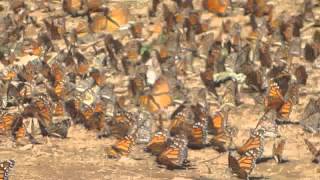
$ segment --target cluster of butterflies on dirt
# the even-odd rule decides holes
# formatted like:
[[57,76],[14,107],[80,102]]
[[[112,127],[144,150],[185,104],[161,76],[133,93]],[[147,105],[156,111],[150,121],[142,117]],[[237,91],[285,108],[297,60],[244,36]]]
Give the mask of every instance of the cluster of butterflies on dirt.
[[[288,121],[293,105],[299,102],[299,88],[307,84],[308,75],[305,66],[292,63],[293,57],[301,57],[301,42],[300,31],[303,27],[304,22],[315,22],[313,26],[318,26],[313,10],[318,5],[309,0],[304,0],[302,12],[294,16],[289,16],[284,13],[278,17],[273,16],[273,7],[264,0],[249,0],[243,5],[246,15],[250,17],[249,25],[253,31],[245,38],[241,37],[242,28],[240,24],[228,20],[222,23],[218,36],[214,38],[209,21],[201,21],[201,13],[209,11],[221,16],[228,16],[234,8],[234,3],[227,0],[203,0],[203,11],[195,10],[191,0],[172,0],[176,8],[171,8],[160,0],[152,0],[148,16],[149,24],[139,23],[131,24],[127,36],[131,39],[125,44],[111,34],[104,34],[98,38],[103,42],[103,47],[98,47],[97,42],[91,43],[93,51],[92,57],[105,55],[101,61],[91,58],[81,48],[77,29],[67,32],[64,17],[49,17],[43,20],[43,25],[33,16],[29,16],[27,4],[22,1],[16,0],[10,3],[11,12],[1,20],[1,29],[6,36],[1,36],[0,40],[9,47],[22,46],[19,53],[27,53],[40,57],[22,65],[16,65],[18,47],[14,51],[1,49],[0,59],[5,68],[1,73],[1,102],[0,133],[11,137],[16,141],[26,138],[35,144],[39,143],[34,134],[33,127],[38,124],[41,136],[67,137],[69,127],[73,124],[81,124],[88,130],[96,131],[100,138],[114,136],[118,139],[116,143],[105,149],[109,158],[118,158],[129,155],[138,140],[142,138],[141,131],[152,121],[157,123],[156,129],[149,128],[145,150],[157,156],[157,162],[170,169],[187,168],[192,165],[188,160],[188,148],[200,149],[211,146],[220,153],[229,152],[228,160],[230,169],[241,178],[248,178],[255,166],[257,160],[263,156],[265,138],[275,138],[280,136],[277,131],[278,124]],[[233,140],[237,132],[236,127],[228,126],[228,113],[232,107],[241,105],[240,89],[244,89],[253,96],[257,104],[263,104],[265,113],[251,133],[249,139],[240,147],[234,145]],[[116,17],[109,16],[105,7],[101,9],[101,2],[97,0],[79,1],[76,7],[67,0],[62,2],[63,10],[72,17],[85,16],[90,24],[93,20],[92,14],[101,13],[113,23],[117,24]],[[195,92],[187,88],[184,82],[190,74],[196,74],[197,69],[192,66],[194,59],[205,61],[205,70],[198,74],[205,88],[195,93],[207,95],[197,102],[193,102],[188,98]],[[315,31],[312,42],[307,43],[304,49],[305,61],[312,63],[320,56],[320,32]],[[129,78],[127,90],[128,95],[120,97],[116,95],[116,85],[107,83],[107,79],[120,74]],[[23,30],[27,25],[43,29],[36,40],[23,38]],[[150,26],[155,27],[151,31],[158,37],[146,46],[142,41],[144,30]],[[273,155],[277,162],[283,162],[282,155],[285,139],[274,145]],[[213,114],[209,113],[210,106],[206,98],[208,94],[216,98],[220,108]],[[180,98],[182,102],[169,118],[169,125],[163,114]],[[316,159],[320,158],[319,151],[306,139],[306,143]],[[307,106],[309,115],[316,112],[320,103]],[[59,49],[54,42],[61,39],[65,42],[66,48]],[[11,163],[2,164],[5,175]],[[138,112],[129,112],[130,107],[137,108]],[[225,88],[222,95],[219,90],[221,86]],[[57,52],[56,57],[51,57],[53,52]],[[13,44],[22,40],[22,44]],[[50,11],[50,7],[43,11]],[[108,113],[112,109],[112,114]]]

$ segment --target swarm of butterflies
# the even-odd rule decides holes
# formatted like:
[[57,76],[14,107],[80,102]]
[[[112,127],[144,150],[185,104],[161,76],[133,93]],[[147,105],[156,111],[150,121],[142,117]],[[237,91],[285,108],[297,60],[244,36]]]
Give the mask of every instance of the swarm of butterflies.
[[[313,12],[320,4],[311,0],[304,0],[301,10],[295,16],[284,12],[275,17],[274,6],[267,0],[232,1],[228,0],[203,0],[201,9],[195,7],[193,0],[151,0],[147,14],[130,16],[130,10],[122,6],[113,8],[108,1],[98,0],[73,0],[51,1],[33,0],[28,3],[21,0],[11,0],[8,5],[8,13],[0,18],[0,62],[4,67],[0,74],[1,102],[0,133],[16,142],[25,140],[34,144],[41,143],[41,137],[67,138],[70,126],[78,125],[97,133],[97,138],[117,137],[117,143],[105,149],[108,157],[117,159],[129,155],[138,142],[145,145],[145,151],[155,156],[158,163],[170,169],[185,169],[194,166],[188,159],[188,148],[197,149],[212,147],[220,153],[228,152],[229,169],[240,178],[248,179],[256,164],[263,156],[265,139],[281,139],[273,146],[273,157],[279,163],[283,162],[283,152],[286,142],[278,131],[278,126],[287,123],[298,123],[289,118],[292,107],[299,102],[299,90],[307,84],[308,74],[305,65],[294,62],[295,58],[302,58],[315,67],[320,60],[320,31],[315,31],[310,42],[302,48],[301,33],[307,28],[320,26],[320,17]],[[257,104],[264,108],[264,114],[258,121],[256,128],[252,129],[247,141],[241,146],[235,145],[234,140],[237,134],[237,127],[230,126],[228,122],[228,112],[242,105],[241,93],[248,93]],[[308,119],[319,118],[320,100],[311,99],[302,118],[304,128],[314,133],[320,132]],[[240,11],[250,20],[246,25],[226,18]],[[315,157],[316,161],[320,162],[320,153],[311,142],[306,139],[306,144]],[[12,165],[9,161],[2,164],[5,177]],[[225,18],[217,28],[211,23],[216,18]],[[208,99],[214,99],[218,108],[215,112],[211,112],[212,104]],[[193,79],[203,88],[192,89]],[[243,35],[245,26],[252,30],[247,35]],[[25,56],[31,57],[26,63],[20,59]],[[68,25],[75,19],[81,19],[77,24]],[[38,18],[35,12],[48,15]],[[168,115],[168,110],[173,108],[172,114]],[[205,64],[200,69],[196,64]],[[211,14],[210,18],[203,18],[207,14]]]

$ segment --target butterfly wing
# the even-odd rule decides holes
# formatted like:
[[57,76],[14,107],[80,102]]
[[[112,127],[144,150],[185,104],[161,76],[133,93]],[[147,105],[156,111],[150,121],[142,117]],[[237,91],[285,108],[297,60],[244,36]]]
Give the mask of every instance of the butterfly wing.
[[273,156],[277,163],[279,163],[283,160],[282,159],[283,154],[286,141],[284,139],[282,140],[277,144],[274,144],[273,147]]
[[1,161],[0,164],[0,179],[7,180],[8,180],[9,176],[9,170],[13,168],[15,164],[15,161],[11,160],[4,160],[6,161]]
[[291,113],[293,104],[291,100],[287,100],[289,101],[284,102],[282,106],[280,108],[278,112],[280,118],[288,119],[290,114]]
[[166,134],[162,132],[159,132],[155,134],[147,145],[146,150],[146,151],[150,152],[155,155],[157,155],[161,152],[163,151],[166,146],[167,136]]
[[318,155],[316,154],[320,152],[316,149],[316,148],[309,140],[305,139],[304,138],[305,143],[307,146],[310,152],[315,156]]
[[125,136],[124,138],[119,140],[116,144],[111,147],[121,155],[128,156],[132,149],[134,144],[134,138],[131,136]]
[[283,103],[284,102],[283,97],[280,90],[279,86],[275,83],[272,83],[270,86],[268,93],[264,100],[264,104],[266,109],[279,109]]
[[263,136],[261,135],[254,135],[252,134],[248,140],[247,140],[245,144],[238,148],[237,147],[237,151],[240,155],[249,154],[257,158],[258,158],[262,155],[263,151]]
[[255,166],[255,160],[253,156],[247,155],[242,156],[238,159],[237,159],[229,153],[228,160],[228,164],[231,169],[233,173],[237,174],[238,177],[243,179],[247,179],[249,175],[252,171]]
[[225,127],[225,123],[224,118],[221,112],[216,112],[218,113],[215,113],[211,119],[211,122],[213,130],[213,134],[216,135],[220,134],[220,133],[224,132]]
[[191,132],[188,139],[189,139],[188,143],[189,147],[194,148],[200,148],[204,147],[207,143],[207,132],[205,124],[200,122],[196,122],[193,126],[191,130]]

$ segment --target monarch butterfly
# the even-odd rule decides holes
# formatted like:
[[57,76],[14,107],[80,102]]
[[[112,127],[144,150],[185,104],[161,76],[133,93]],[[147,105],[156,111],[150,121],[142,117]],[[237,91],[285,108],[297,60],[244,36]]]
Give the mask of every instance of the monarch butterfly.
[[160,164],[164,165],[169,169],[182,169],[188,166],[188,161],[187,159],[188,157],[187,140],[183,138],[178,137],[176,138],[169,139],[172,140],[171,144],[166,147],[160,154],[157,158],[157,162]]
[[219,111],[217,112],[210,118],[209,124],[210,126],[208,127],[212,128],[212,131],[211,131],[214,135],[218,135],[222,133],[224,133],[226,124],[226,121],[224,115],[223,116],[222,112]]
[[200,73],[200,76],[203,83],[206,87],[206,88],[217,96],[218,96],[218,95],[215,88],[216,88],[216,85],[213,79],[213,73],[214,73],[212,69],[208,69],[205,71]]
[[273,156],[276,162],[279,163],[283,162],[283,157],[284,147],[286,143],[286,142],[284,139],[282,140],[277,144],[274,144],[273,147]]
[[153,86],[152,91],[151,89],[151,94],[147,95],[140,96],[139,100],[141,105],[146,108],[149,112],[157,112],[162,109],[166,108],[172,103],[172,99],[170,95],[170,90],[168,80],[163,76],[156,80],[156,81]]
[[261,157],[264,150],[264,137],[263,130],[259,130],[257,131],[252,131],[250,136],[248,140],[245,143],[245,144],[240,147],[237,148],[237,151],[240,155],[249,154],[253,156],[257,159]]
[[61,101],[57,102],[53,105],[53,116],[64,116],[65,114],[65,110],[64,103]]
[[185,130],[184,128],[186,123],[187,117],[187,115],[185,111],[186,110],[186,106],[183,104],[182,104],[175,110],[171,116],[171,122],[169,127],[170,135],[172,135],[172,136],[180,134],[181,132]]
[[305,143],[307,146],[309,150],[312,154],[314,156],[313,158],[313,162],[318,163],[320,163],[320,150],[316,149],[316,148],[309,140],[305,139],[304,138]]
[[52,40],[57,40],[61,39],[62,35],[66,30],[65,31],[65,27],[64,27],[60,25],[60,26],[52,19],[49,20],[45,19],[43,20],[48,32],[49,32],[49,35]]
[[0,130],[3,134],[4,133],[11,131],[14,124],[14,123],[18,117],[18,114],[14,113],[7,113],[3,114],[0,118]]
[[115,158],[123,156],[128,156],[130,152],[131,152],[135,142],[134,137],[129,135],[130,136],[125,136],[125,137],[121,139],[113,145],[111,147],[111,154],[108,154],[109,158]]
[[315,45],[316,44],[310,43],[306,43],[304,50],[304,56],[306,60],[310,62],[314,62],[318,56],[319,54],[319,53]]
[[133,41],[129,41],[126,45],[126,51],[128,59],[131,63],[137,63],[140,59],[140,50],[142,46],[140,42],[135,40],[131,40]]
[[255,16],[260,17],[264,15],[268,12],[268,8],[271,8],[269,7],[268,7],[265,0],[248,0],[245,8],[245,13],[248,14],[254,14]]
[[266,108],[271,109],[279,109],[284,101],[283,97],[281,93],[280,87],[275,83],[273,82],[270,86],[268,91],[267,94],[267,95],[264,99],[264,104]]
[[278,111],[278,114],[280,118],[288,119],[290,114],[291,113],[293,104],[291,100],[290,99],[288,100],[282,104],[282,105]]
[[307,74],[305,66],[301,65],[299,65],[299,66],[295,68],[294,73],[295,77],[296,77],[298,85],[299,84],[306,85],[308,77],[308,74]]
[[100,70],[95,69],[90,72],[90,76],[94,79],[96,85],[99,85],[97,86],[102,87],[104,85],[105,81],[105,79],[102,73],[103,72],[98,71]]
[[35,106],[36,110],[38,113],[41,119],[45,121],[42,123],[45,123],[44,126],[48,126],[52,121],[52,114],[50,106],[45,100],[41,98],[37,98],[34,102],[33,105]]
[[15,161],[13,160],[6,160],[4,161],[0,161],[0,179],[4,180],[8,180],[9,178],[9,170],[13,168],[15,164]]
[[203,122],[196,122],[192,127],[191,131],[188,138],[188,145],[190,148],[194,148],[199,149],[197,148],[202,148],[207,145],[208,137],[207,131],[207,127],[205,123]]
[[266,112],[260,120],[259,120],[255,129],[255,131],[258,131],[260,128],[263,132],[264,130],[264,136],[266,137],[270,137],[274,138],[279,136],[278,127],[278,125],[276,123],[277,116],[277,112],[275,110],[271,110],[267,112]]
[[142,22],[138,22],[136,23],[131,25],[130,30],[131,34],[133,38],[141,38],[142,36],[143,28],[143,24]]
[[259,55],[260,63],[262,67],[271,68],[272,64],[272,59],[270,55],[270,46],[268,44],[264,43],[263,43],[261,47],[259,47],[258,52],[259,50]]
[[278,115],[279,118],[283,118],[288,119],[292,109],[293,104],[291,99],[285,100],[285,99],[282,94],[280,88],[277,84],[273,82],[270,86],[267,95],[264,99],[264,104],[267,112],[268,111],[271,109],[275,109],[277,111]]
[[51,82],[54,84],[58,82],[61,82],[64,78],[64,72],[61,65],[57,63],[55,63],[51,65],[51,68],[50,75],[53,81]]
[[157,8],[160,3],[160,0],[152,0],[151,6],[148,11],[149,16],[155,16],[156,14]]
[[131,113],[123,110],[120,111],[115,113],[112,120],[109,125],[111,126],[111,131],[113,135],[123,137],[128,133],[130,128],[136,123],[136,120],[134,114]]
[[243,155],[239,157],[241,158],[236,159],[229,151],[228,160],[228,164],[231,169],[232,172],[236,174],[237,174],[238,177],[242,179],[249,179],[249,176],[254,168],[255,168],[256,164],[255,165],[256,158],[251,155]]
[[139,76],[137,76],[130,80],[129,89],[133,95],[134,96],[139,96],[143,93],[145,86],[145,82],[143,77],[138,75]]
[[214,12],[220,14],[225,14],[227,9],[229,5],[229,1],[227,0],[204,0],[203,3],[203,7],[209,11]]
[[151,139],[149,143],[147,144],[146,149],[147,152],[151,152],[154,155],[158,155],[166,148],[167,144],[168,135],[164,132],[160,131],[156,133],[155,133],[153,137]]
[[222,152],[226,152],[227,150],[227,146],[226,146],[231,140],[231,135],[230,137],[227,133],[223,132],[225,133],[216,134],[218,135],[213,136],[211,140],[210,139],[210,144],[212,144],[213,148],[219,152],[221,153]]
[[14,71],[14,70],[11,70],[7,71],[5,74],[4,72],[4,77],[3,75],[1,79],[5,81],[9,81],[12,80],[17,77],[17,72]]
[[199,122],[203,123],[208,124],[208,118],[207,109],[200,104],[198,103],[195,105],[191,106],[192,110],[194,114],[195,122]]

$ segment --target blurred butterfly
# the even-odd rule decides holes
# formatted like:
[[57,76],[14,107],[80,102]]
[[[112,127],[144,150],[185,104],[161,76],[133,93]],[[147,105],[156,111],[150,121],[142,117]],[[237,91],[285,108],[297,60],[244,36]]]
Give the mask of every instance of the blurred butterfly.
[[111,130],[112,134],[116,136],[123,137],[128,134],[129,130],[136,122],[135,115],[132,113],[128,112],[124,110],[120,110],[114,114],[113,118],[109,125],[111,126]]
[[279,136],[280,136],[278,130],[278,125],[276,124],[277,116],[277,111],[275,110],[271,110],[267,112],[266,112],[258,122],[256,126],[255,131],[261,130],[264,131],[264,137],[268,137],[275,138]]
[[158,155],[166,148],[167,144],[168,135],[164,132],[161,131],[157,132],[156,132],[147,145],[145,150],[148,152],[150,152],[154,155]]
[[231,171],[236,174],[239,178],[244,179],[249,179],[249,176],[256,165],[256,158],[251,155],[243,155],[238,158],[239,159],[235,158],[229,151],[228,160],[228,164],[230,169],[231,167]]
[[170,125],[169,127],[170,135],[172,136],[177,135],[182,133],[187,129],[185,128],[189,125],[187,121],[188,116],[186,110],[187,112],[187,106],[186,108],[185,104],[182,104],[173,112],[170,119],[171,119]]
[[133,24],[131,24],[130,29],[131,34],[133,38],[140,38],[142,37],[143,27],[143,23],[141,22],[137,22]]
[[224,133],[226,124],[226,120],[224,116],[221,111],[216,112],[210,119],[209,124],[209,129],[211,133],[215,135],[220,135],[218,134]]
[[313,162],[318,163],[319,165],[320,161],[320,150],[316,149],[315,145],[311,143],[308,139],[304,139],[305,143],[307,146],[310,152],[312,153],[313,157]]
[[229,1],[227,0],[204,0],[203,3],[203,7],[207,10],[211,12],[218,13],[220,15],[221,15],[225,14],[229,5]]
[[213,72],[214,74],[213,70],[208,69],[205,71],[200,73],[200,76],[203,83],[209,91],[213,93],[218,97],[218,95],[215,88],[216,88],[217,85],[216,84],[214,81],[213,76]]
[[193,124],[191,131],[189,134],[188,139],[188,147],[196,149],[199,149],[205,147],[208,143],[208,138],[207,125],[204,123],[206,122],[197,122]]
[[149,16],[150,16],[154,17],[156,14],[158,5],[160,4],[160,0],[152,0],[151,3],[151,7],[149,7],[148,12]]
[[59,101],[53,104],[53,116],[61,116],[59,117],[65,116],[65,110],[64,103],[63,101]]
[[190,8],[188,9],[193,9],[193,5],[192,0],[174,0],[177,4],[179,8],[183,9]]
[[15,122],[18,117],[18,114],[14,113],[7,113],[3,114],[0,118],[0,130],[1,134],[6,134],[12,130],[12,126],[14,125],[14,120]]
[[188,156],[187,140],[186,140],[182,138],[173,138],[171,144],[166,147],[160,154],[157,158],[157,162],[162,165],[164,165],[169,169],[183,169],[188,166],[189,161],[187,160]]
[[282,140],[277,144],[274,144],[273,147],[273,156],[276,162],[278,163],[282,163],[284,161],[283,158],[284,147],[285,147],[286,142],[284,139]]
[[298,85],[299,84],[306,85],[308,77],[308,74],[307,74],[305,66],[301,65],[299,65],[299,66],[295,68],[294,73],[295,77],[296,77]]
[[82,106],[80,109],[81,114],[82,114],[84,126],[89,130],[99,130],[103,129],[105,120],[105,116],[103,112],[97,112],[95,111],[96,109],[90,105],[82,104]]
[[12,169],[14,167],[15,163],[15,161],[13,160],[3,160],[5,161],[0,161],[0,179],[7,180],[9,179],[9,173],[10,169]]
[[200,122],[206,124],[208,124],[208,117],[209,119],[207,107],[205,107],[199,103],[195,104],[197,105],[192,105],[191,108],[193,112],[194,116],[194,121],[196,122]]
[[53,40],[57,40],[61,39],[62,36],[66,31],[65,27],[63,21],[62,23],[60,19],[60,23],[58,25],[58,20],[50,19],[51,20],[45,19],[43,20],[48,32],[51,39]]
[[128,156],[130,152],[131,152],[133,147],[135,143],[134,137],[129,135],[130,136],[126,136],[119,140],[113,145],[112,145],[110,150],[109,148],[108,157],[111,158],[118,158],[122,156]]
[[258,52],[259,50],[259,57],[260,63],[262,67],[271,68],[272,64],[272,59],[270,53],[270,48],[269,44],[265,43],[264,43],[259,47]]
[[320,53],[318,49],[316,48],[315,44],[311,43],[313,44],[309,43],[306,43],[304,50],[304,56],[306,60],[310,62],[314,62],[319,55]]
[[166,108],[172,103],[172,97],[170,96],[170,92],[169,83],[167,79],[163,76],[156,80],[156,81],[153,86],[149,95],[146,95],[140,96],[139,100],[141,105],[146,108],[149,112],[157,112]]
[[35,107],[35,112],[39,117],[40,118],[39,120],[44,127],[48,127],[52,122],[52,114],[51,107],[48,101],[43,98],[37,98],[32,102],[34,109]]
[[93,69],[90,71],[90,75],[94,80],[96,85],[100,87],[101,87],[105,84],[105,80],[106,80],[104,75],[103,72],[102,72],[97,69]]
[[232,139],[230,135],[226,133],[222,133],[218,134],[214,136],[210,139],[210,143],[216,151],[217,150],[219,153],[226,152],[228,148],[227,146],[231,141]]

